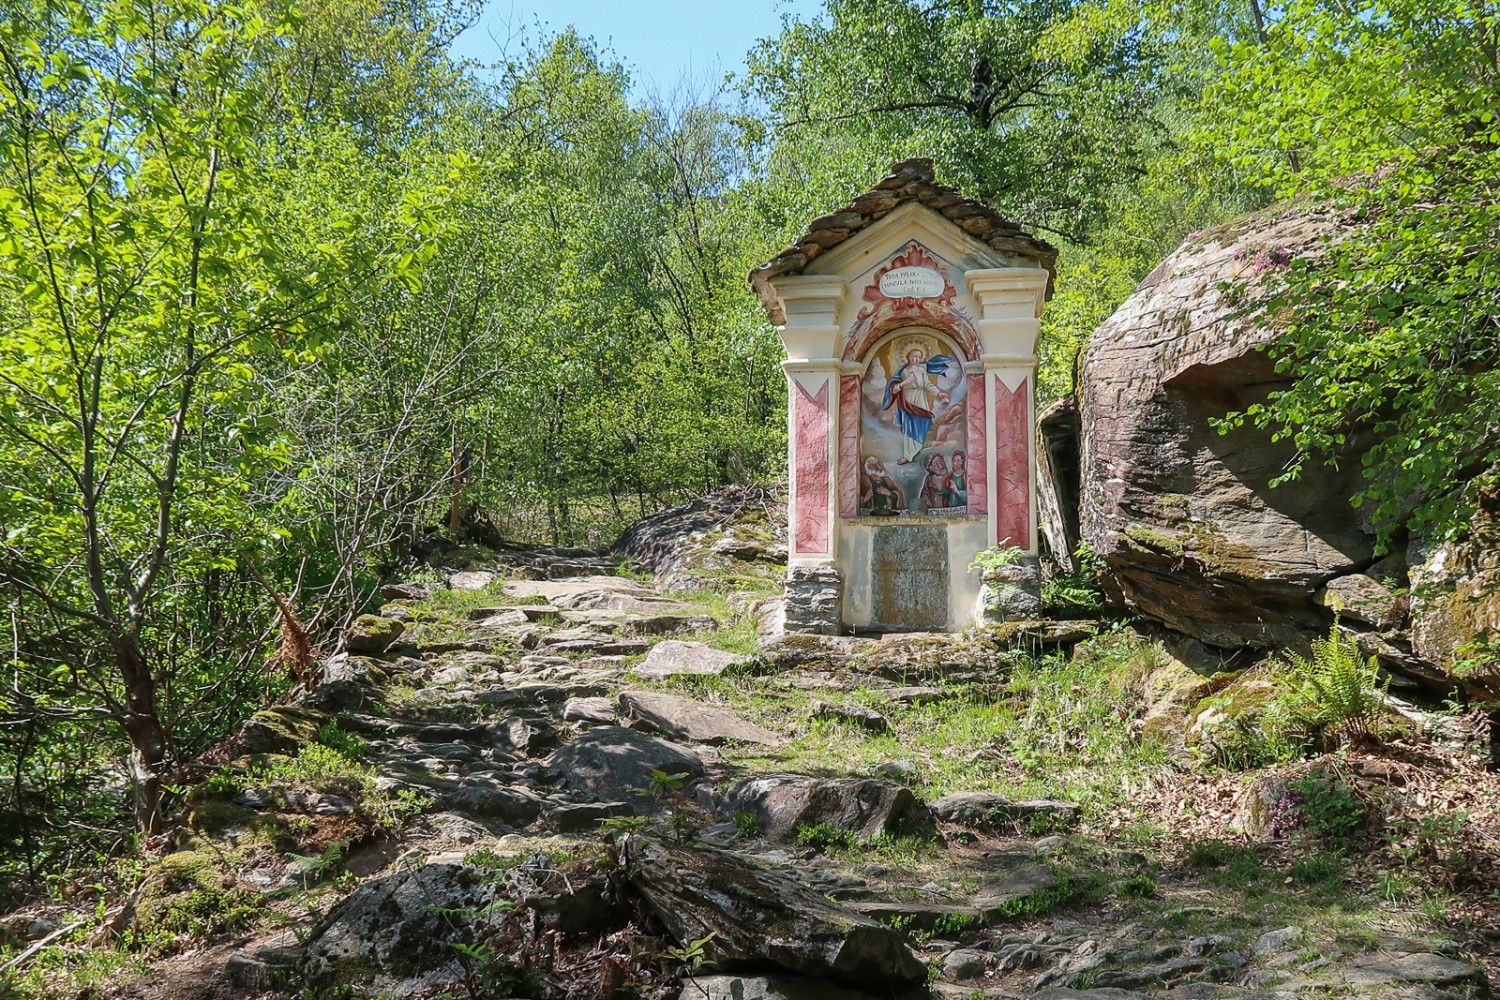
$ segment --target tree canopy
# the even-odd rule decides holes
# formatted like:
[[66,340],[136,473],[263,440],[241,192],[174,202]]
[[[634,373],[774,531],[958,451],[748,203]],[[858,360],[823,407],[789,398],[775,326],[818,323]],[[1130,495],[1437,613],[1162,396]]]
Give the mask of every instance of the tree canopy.
[[6,0],[0,31],[0,566],[9,678],[0,694],[0,882],[18,887],[136,830],[158,832],[177,783],[254,706],[282,695],[305,667],[297,657],[370,607],[380,581],[441,523],[489,521],[507,535],[565,544],[605,542],[634,517],[727,483],[781,476],[786,441],[781,347],[743,280],[749,268],[904,156],[933,156],[940,177],[1062,246],[1055,298],[1043,324],[1042,400],[1068,394],[1079,344],[1187,233],[1281,198],[1317,200],[1349,214],[1343,237],[1315,260],[1292,261],[1256,308],[1294,318],[1276,357],[1292,381],[1265,405],[1234,416],[1293,439],[1312,462],[1362,427],[1375,428],[1366,496],[1389,531],[1459,529],[1466,481],[1500,467],[1496,368],[1500,165],[1495,6],[1461,0],[1162,4],[1153,0],[835,0],[752,47],[742,77],[674,103],[640,99],[617,59],[578,29],[532,37],[489,70],[454,62],[448,46],[478,6],[417,0],[49,0],[41,6]]

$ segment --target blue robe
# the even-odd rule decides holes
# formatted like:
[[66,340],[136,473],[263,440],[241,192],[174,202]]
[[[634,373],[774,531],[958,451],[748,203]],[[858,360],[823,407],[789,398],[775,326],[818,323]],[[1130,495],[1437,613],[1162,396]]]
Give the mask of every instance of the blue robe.
[[[910,365],[905,363],[888,379],[881,410],[889,409],[894,403],[897,407],[896,420],[897,426],[905,436],[920,445],[925,442],[934,422],[935,414],[931,411],[908,402],[899,390],[899,386]],[[947,374],[952,366],[958,365],[957,359],[947,355],[935,355],[923,363],[928,375],[939,376]]]

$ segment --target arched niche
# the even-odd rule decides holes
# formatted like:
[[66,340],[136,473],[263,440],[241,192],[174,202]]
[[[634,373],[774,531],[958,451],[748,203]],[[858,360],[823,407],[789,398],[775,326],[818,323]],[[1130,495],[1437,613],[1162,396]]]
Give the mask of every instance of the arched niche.
[[860,360],[857,462],[859,481],[858,507],[845,513],[863,517],[890,517],[908,515],[959,516],[968,515],[970,470],[968,379],[964,367],[964,351],[948,332],[924,325],[898,326],[867,346]]

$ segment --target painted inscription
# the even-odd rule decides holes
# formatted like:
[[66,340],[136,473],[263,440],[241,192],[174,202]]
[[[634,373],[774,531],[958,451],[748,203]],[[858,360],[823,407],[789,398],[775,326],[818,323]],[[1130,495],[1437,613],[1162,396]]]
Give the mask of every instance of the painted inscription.
[[809,394],[801,384],[793,380],[794,393],[795,475],[795,495],[792,505],[796,517],[795,532],[796,552],[819,554],[829,552],[829,502],[830,498],[828,405],[829,401],[829,383],[824,379],[815,394]]
[[948,284],[944,275],[936,269],[926,266],[905,266],[893,268],[880,276],[878,283],[879,291],[889,299],[916,298],[930,298],[942,295]]
[[969,483],[966,399],[968,384],[951,346],[927,331],[909,330],[898,334],[871,351],[862,384],[859,438],[860,470],[859,514],[891,517],[905,512],[930,514],[967,513]]
[[870,347],[898,328],[909,326],[922,326],[947,331],[961,350],[953,352],[963,360],[978,360],[979,341],[969,317],[957,304],[957,291],[946,264],[913,239],[878,268],[862,293],[863,304],[855,320],[846,333],[842,359],[848,361],[866,358]]

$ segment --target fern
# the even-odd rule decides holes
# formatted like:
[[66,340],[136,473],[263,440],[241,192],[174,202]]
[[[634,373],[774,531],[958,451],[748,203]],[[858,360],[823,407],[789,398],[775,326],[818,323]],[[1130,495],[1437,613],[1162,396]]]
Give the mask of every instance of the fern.
[[1335,621],[1328,638],[1313,641],[1311,659],[1294,652],[1286,654],[1285,672],[1293,687],[1294,695],[1307,721],[1327,734],[1340,736],[1351,742],[1370,737],[1378,737],[1384,693],[1380,685],[1378,660],[1374,656],[1362,657],[1355,636],[1343,632]]

